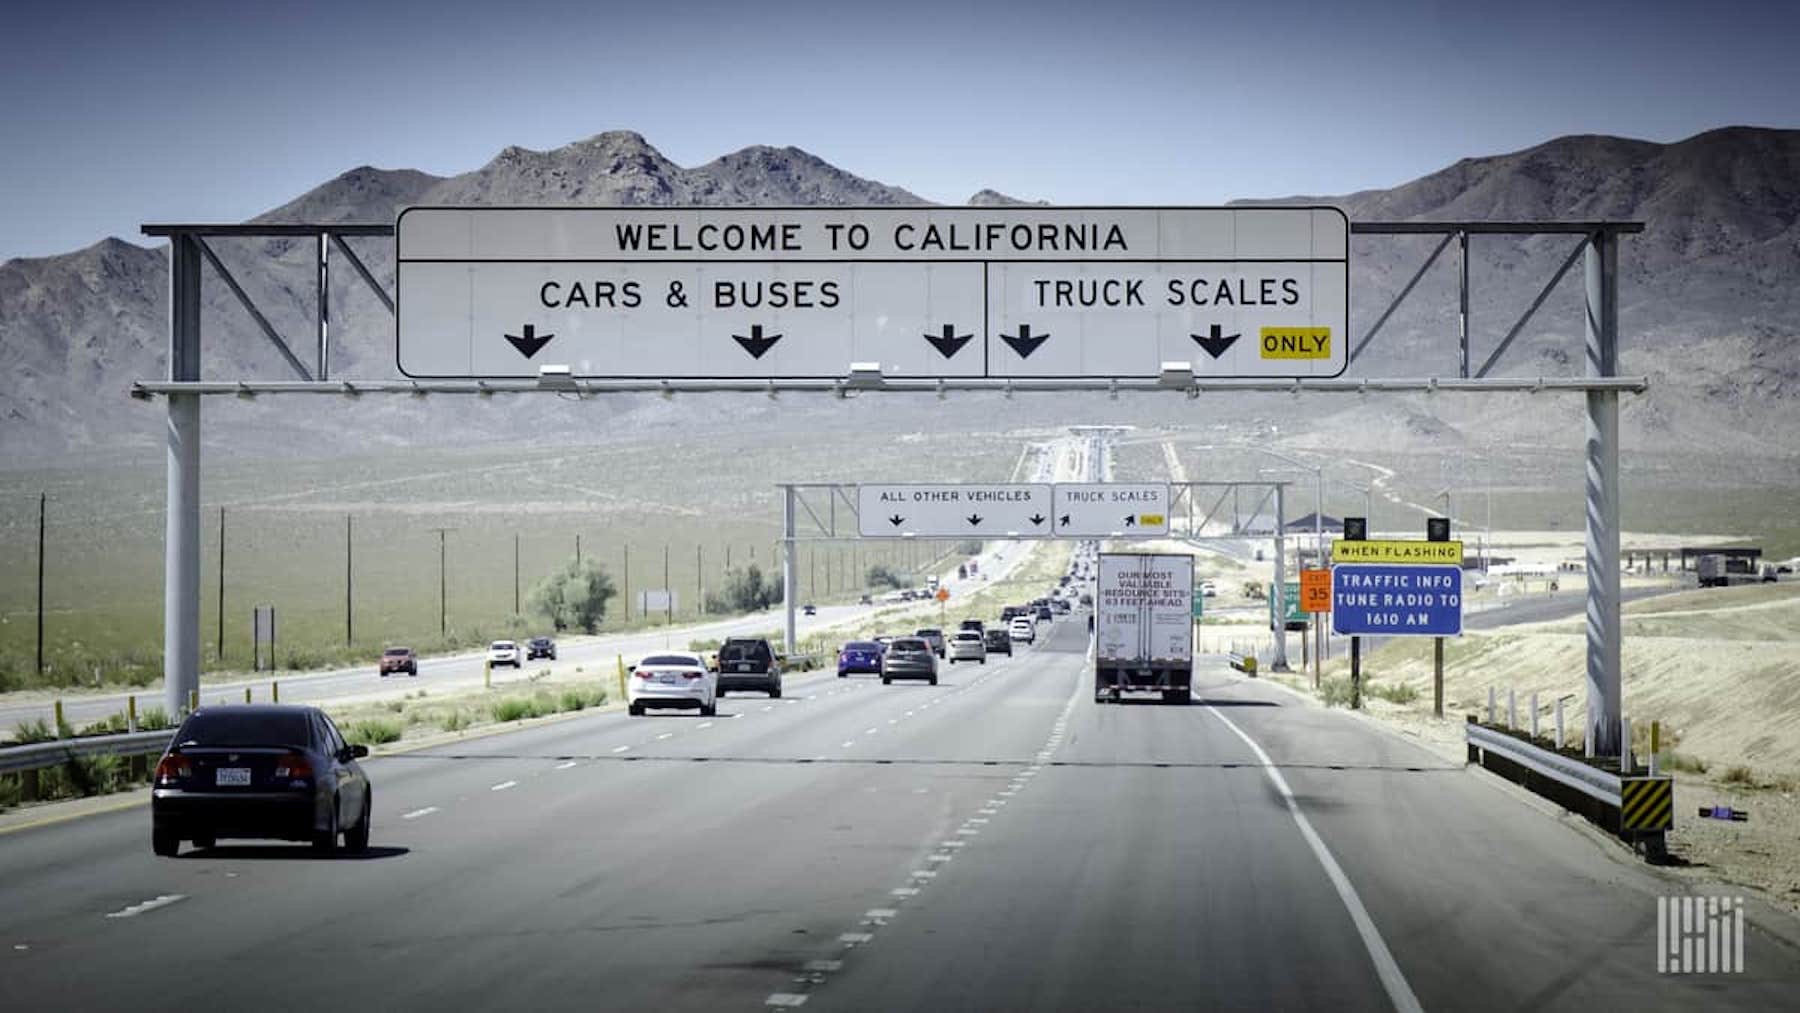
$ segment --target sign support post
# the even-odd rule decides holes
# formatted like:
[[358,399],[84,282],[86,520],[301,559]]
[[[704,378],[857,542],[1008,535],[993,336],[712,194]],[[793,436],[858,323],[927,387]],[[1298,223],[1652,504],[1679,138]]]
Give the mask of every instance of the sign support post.
[[1443,637],[1435,637],[1434,642],[1434,717],[1443,718],[1444,662],[1445,645]]
[[1274,565],[1273,588],[1279,602],[1274,619],[1274,656],[1270,669],[1276,672],[1291,672],[1287,661],[1285,607],[1279,596],[1285,593],[1285,561],[1284,526],[1285,486],[1277,483],[1274,487],[1275,496],[1274,537]]
[[[1588,735],[1596,755],[1622,756],[1619,730],[1622,713],[1619,543],[1620,539],[1619,403],[1617,392],[1590,390],[1586,394],[1585,456],[1586,596],[1586,666]],[[1617,373],[1617,235],[1608,229],[1591,233],[1585,255],[1586,333],[1586,374],[1590,377],[1610,377]]]
[[[186,713],[188,700],[199,688],[200,515],[200,395],[172,394],[167,397],[165,585],[164,594],[164,708],[171,718]],[[170,254],[169,347],[168,374],[171,381],[198,381],[201,377],[201,257],[198,238],[184,235],[171,237]]]
[[785,647],[785,654],[792,655],[797,652],[796,618],[795,609],[796,596],[796,490],[791,486],[784,486],[783,513],[783,548],[782,569]]
[[1351,635],[1351,709],[1356,710],[1361,710],[1361,676],[1360,637],[1356,635]]

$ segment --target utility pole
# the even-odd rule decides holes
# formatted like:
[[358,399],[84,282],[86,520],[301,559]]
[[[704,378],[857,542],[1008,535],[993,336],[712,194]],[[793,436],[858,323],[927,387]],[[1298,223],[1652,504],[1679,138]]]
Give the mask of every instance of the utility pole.
[[440,550],[440,635],[447,638],[447,544],[446,533],[452,528],[436,528],[435,531],[439,534]]
[[663,565],[665,605],[665,625],[672,625],[672,591],[670,579],[670,546],[665,542]]
[[225,602],[225,547],[226,509],[222,504],[220,508],[218,556],[216,653],[218,659],[221,663],[224,657],[223,647]]
[[36,672],[41,677],[44,671],[44,630],[45,576],[46,572],[45,555],[47,516],[47,493],[40,492],[40,513],[38,529],[38,555],[36,637]]
[[578,532],[575,536],[575,560],[577,568],[579,569],[582,556],[581,541],[581,537]]
[[345,604],[346,646],[350,645],[353,641],[353,515],[346,514],[346,566],[345,570],[346,582]]
[[703,545],[696,544],[696,586],[695,615],[701,615],[705,614]]
[[515,531],[514,544],[514,589],[515,593],[514,616],[521,614],[520,589],[520,535]]
[[623,594],[625,601],[625,621],[629,622],[631,618],[629,544],[622,546],[623,559],[622,572],[622,580]]

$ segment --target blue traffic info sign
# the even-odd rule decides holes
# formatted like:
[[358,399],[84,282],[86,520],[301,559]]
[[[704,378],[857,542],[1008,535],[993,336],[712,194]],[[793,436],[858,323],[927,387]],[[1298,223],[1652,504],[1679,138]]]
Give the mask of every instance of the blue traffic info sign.
[[1462,570],[1458,566],[1389,564],[1340,564],[1332,568],[1332,611],[1334,632],[1341,635],[1412,636],[1458,636],[1462,630]]

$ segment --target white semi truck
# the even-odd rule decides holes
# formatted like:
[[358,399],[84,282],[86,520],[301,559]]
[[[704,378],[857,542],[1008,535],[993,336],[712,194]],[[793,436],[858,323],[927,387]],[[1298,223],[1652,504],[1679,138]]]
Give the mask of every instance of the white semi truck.
[[1186,704],[1191,696],[1193,664],[1193,559],[1191,555],[1132,553],[1101,553],[1098,558],[1095,593],[1095,626],[1096,702],[1118,701],[1126,691],[1160,692],[1165,703]]

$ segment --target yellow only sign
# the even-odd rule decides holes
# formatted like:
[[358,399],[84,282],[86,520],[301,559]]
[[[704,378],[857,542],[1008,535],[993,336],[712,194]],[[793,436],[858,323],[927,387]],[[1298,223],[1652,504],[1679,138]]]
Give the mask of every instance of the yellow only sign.
[[1369,540],[1353,541],[1340,539],[1334,541],[1332,547],[1332,562],[1337,563],[1418,563],[1461,565],[1463,561],[1463,544],[1460,540],[1439,542],[1416,540]]
[[1164,515],[1158,514],[1140,514],[1139,519],[1139,525],[1153,527],[1162,525],[1165,519]]
[[1262,359],[1329,359],[1331,355],[1331,329],[1327,327],[1262,327],[1260,331],[1260,353]]

